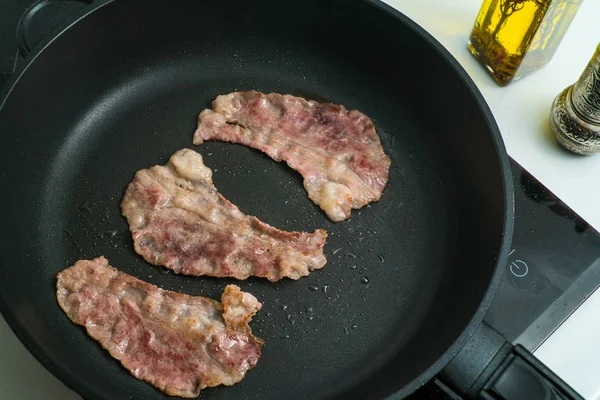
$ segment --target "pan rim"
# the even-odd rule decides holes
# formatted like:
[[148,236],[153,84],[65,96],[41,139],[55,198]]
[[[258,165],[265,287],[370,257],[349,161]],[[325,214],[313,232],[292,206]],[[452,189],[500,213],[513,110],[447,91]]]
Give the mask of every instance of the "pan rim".
[[431,380],[453,359],[468,342],[482,322],[492,302],[504,276],[504,269],[500,267],[507,262],[513,237],[515,208],[514,207],[514,188],[509,157],[497,123],[488,105],[479,89],[463,67],[443,45],[422,27],[398,10],[380,0],[362,0],[371,4],[402,22],[431,46],[451,66],[473,97],[486,122],[499,162],[502,182],[504,187],[503,235],[499,245],[499,250],[495,268],[489,284],[477,310],[454,343],[423,373],[407,384],[401,389],[388,397],[388,399],[400,399],[406,397]]
[[[509,157],[495,119],[485,99],[469,75],[449,51],[429,33],[401,12],[380,0],[360,0],[373,6],[393,17],[421,38],[444,59],[456,73],[476,103],[488,127],[500,166],[501,178],[504,189],[503,235],[499,244],[499,250],[495,268],[488,286],[478,308],[453,344],[426,370],[387,398],[398,399],[406,397],[431,380],[454,358],[471,337],[481,323],[491,304],[504,275],[504,269],[500,267],[506,263],[512,240],[514,225],[514,189]],[[33,339],[24,325],[20,323],[0,291],[0,311],[10,328],[32,355],[49,371],[68,387],[87,399],[109,400],[104,395],[93,390],[80,378],[66,367],[47,357],[43,349]],[[39,44],[17,65],[16,70],[0,90],[0,113],[14,88],[40,54],[50,47],[52,43],[92,13],[116,0],[102,0],[81,11],[65,26],[53,33]]]

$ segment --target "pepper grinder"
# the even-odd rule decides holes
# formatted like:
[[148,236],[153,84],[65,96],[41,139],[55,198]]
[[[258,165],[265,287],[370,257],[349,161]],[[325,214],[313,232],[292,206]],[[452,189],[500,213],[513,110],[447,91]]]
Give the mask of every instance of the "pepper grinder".
[[557,96],[552,105],[550,121],[552,130],[559,144],[572,152],[585,155],[591,155],[600,152],[600,43],[594,55],[576,83],[568,87]]

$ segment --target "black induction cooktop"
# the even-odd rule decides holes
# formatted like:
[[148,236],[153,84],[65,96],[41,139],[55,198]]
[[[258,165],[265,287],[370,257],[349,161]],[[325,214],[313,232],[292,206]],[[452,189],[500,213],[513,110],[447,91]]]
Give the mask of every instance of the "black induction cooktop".
[[[506,273],[498,293],[486,317],[487,321],[510,340],[521,344],[531,351],[540,346],[596,288],[600,282],[600,235],[589,226],[515,162],[511,161],[515,191],[516,214],[513,247],[506,267]],[[19,59],[16,47],[15,32],[18,19],[25,9],[32,4],[32,0],[3,0],[0,6],[0,87],[10,75]],[[33,42],[62,21],[68,20],[70,15],[86,5],[65,1],[54,4],[37,17],[31,32]],[[459,399],[439,381],[432,381],[410,397],[411,400],[428,399]]]

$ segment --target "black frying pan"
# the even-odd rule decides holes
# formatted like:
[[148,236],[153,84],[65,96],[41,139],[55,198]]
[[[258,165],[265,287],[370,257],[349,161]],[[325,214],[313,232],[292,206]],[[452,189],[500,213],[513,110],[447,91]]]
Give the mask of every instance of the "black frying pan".
[[[0,128],[2,135],[0,181],[5,193],[1,210],[0,304],[3,315],[27,347],[57,376],[88,399],[155,399],[165,397],[148,384],[136,380],[61,312],[55,300],[55,274],[79,259],[105,255],[116,268],[166,289],[216,298],[232,280],[178,276],[146,263],[134,253],[128,227],[118,208],[125,188],[137,170],[165,162],[174,151],[187,146],[202,153],[220,191],[245,212],[286,230],[328,229],[327,267],[300,280],[272,283],[255,278],[237,284],[256,295],[265,305],[251,326],[267,342],[258,365],[239,385],[203,390],[202,399],[288,399],[405,397],[446,368],[441,377],[453,387],[470,395],[498,392],[516,369],[526,370],[518,377],[551,379],[540,387],[573,398],[578,396],[540,366],[518,348],[514,349],[486,325],[479,325],[500,280],[498,265],[505,263],[513,226],[513,197],[508,160],[494,120],[477,89],[457,62],[431,37],[399,13],[377,1],[211,1],[121,0],[96,2],[73,25],[29,54],[26,32],[32,10],[21,22],[21,49],[26,58],[1,95]],[[244,146],[210,142],[194,148],[191,142],[197,115],[218,94],[251,89],[288,93],[359,109],[372,118],[392,163],[389,182],[380,201],[353,213],[350,221],[334,225],[306,196],[297,173]],[[488,380],[500,364],[505,373]],[[508,390],[533,387],[509,385]]]

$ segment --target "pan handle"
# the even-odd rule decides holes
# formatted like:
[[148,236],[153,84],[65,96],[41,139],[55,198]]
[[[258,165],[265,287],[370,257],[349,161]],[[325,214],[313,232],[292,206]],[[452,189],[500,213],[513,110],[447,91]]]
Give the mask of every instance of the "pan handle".
[[25,11],[19,20],[17,26],[17,46],[22,57],[26,57],[37,43],[32,45],[29,38],[29,32],[31,23],[35,15],[47,6],[58,3],[73,2],[92,4],[94,0],[38,0],[29,7]]
[[440,374],[439,379],[458,393],[468,398],[490,400],[519,400],[523,399],[532,400],[584,400],[581,396],[521,345],[513,345],[491,326],[483,322],[467,344]]

